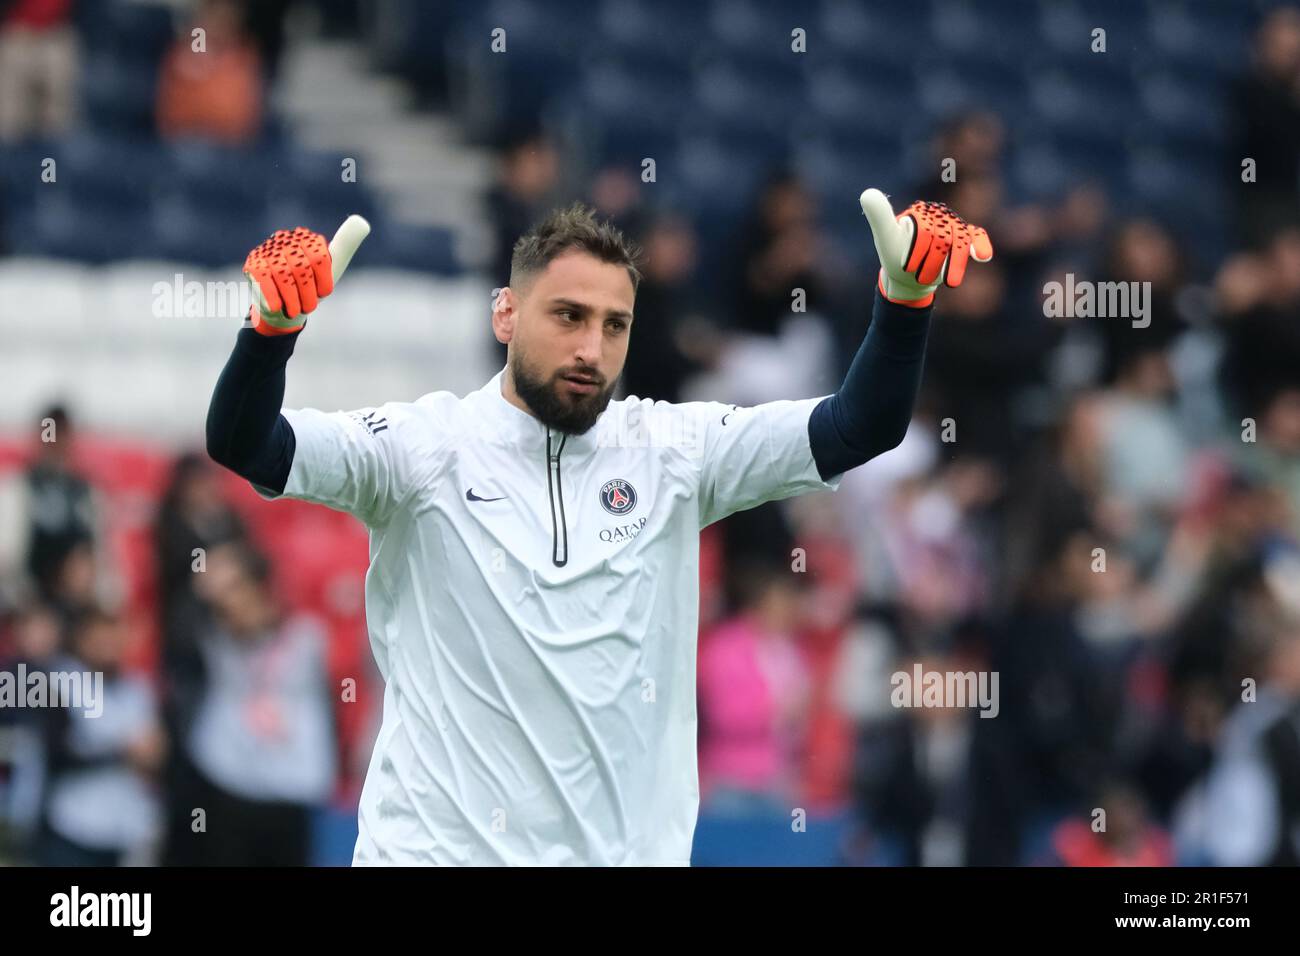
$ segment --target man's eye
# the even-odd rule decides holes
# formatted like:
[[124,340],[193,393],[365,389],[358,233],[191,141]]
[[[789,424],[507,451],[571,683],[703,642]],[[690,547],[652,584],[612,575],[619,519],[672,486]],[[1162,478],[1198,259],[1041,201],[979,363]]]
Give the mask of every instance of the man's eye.
[[563,318],[572,319],[576,318],[576,313],[570,310],[560,310],[557,314]]
[[626,323],[621,320],[611,320],[607,323],[607,327],[616,332],[622,332],[626,327]]

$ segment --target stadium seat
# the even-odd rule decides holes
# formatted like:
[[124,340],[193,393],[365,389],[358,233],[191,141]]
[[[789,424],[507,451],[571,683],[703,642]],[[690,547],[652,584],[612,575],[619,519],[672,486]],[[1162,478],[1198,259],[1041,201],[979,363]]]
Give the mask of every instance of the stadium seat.
[[683,103],[689,102],[691,80],[687,71],[648,73],[658,65],[644,60],[628,64],[606,56],[584,67],[570,104],[563,114],[566,127],[578,133],[598,165],[619,161],[639,162],[642,158],[662,155],[664,145],[673,141],[680,118],[678,111]]
[[698,52],[707,47],[711,38],[705,5],[685,0],[666,0],[652,5],[633,0],[604,0],[595,19],[595,29],[602,38],[601,49],[604,54],[621,62],[652,57],[671,67],[685,69]]
[[[1088,2],[1081,0],[1040,0],[1037,17],[1039,34],[1038,43],[1059,64],[1070,69],[1094,62],[1097,57],[1107,57],[1112,60],[1129,57],[1135,49],[1146,45],[1146,12],[1140,3],[1129,0],[1107,0]],[[1098,28],[1106,30],[1106,49],[1104,54],[1093,51],[1093,30]]]
[[1203,76],[1171,71],[1153,71],[1137,78],[1140,101],[1156,133],[1171,143],[1210,144],[1222,142],[1228,128],[1223,84],[1206,81]]
[[118,0],[82,0],[76,5],[78,20],[84,42],[92,52],[112,52],[118,57],[157,64],[177,30],[173,16],[174,4],[144,0],[125,2]]
[[225,146],[201,139],[181,139],[166,146],[167,159],[177,189],[242,211],[258,207],[266,201],[268,188],[267,167],[273,165],[267,154],[258,149]]
[[1252,21],[1248,3],[1190,3],[1185,0],[1155,0],[1149,4],[1149,18],[1142,46],[1149,51],[1148,56],[1158,61],[1169,61],[1203,77],[1211,73],[1222,79],[1239,70],[1241,64],[1249,60],[1248,41]]
[[435,275],[454,276],[463,271],[455,250],[455,236],[450,230],[433,227],[418,227],[388,221],[381,230],[376,229],[362,250],[366,257],[363,261],[383,268],[408,269]]
[[425,87],[437,84],[446,68],[446,44],[429,42],[429,37],[446,38],[452,36],[456,21],[455,6],[451,4],[429,3],[422,0],[390,0],[369,8],[365,24],[368,48],[375,64],[378,68],[406,77],[418,86]]
[[917,99],[932,116],[945,117],[964,111],[992,111],[1004,117],[1013,119],[1021,117],[1028,108],[1028,90],[1019,63],[1003,63],[996,59],[981,59],[978,55],[964,52],[958,55],[936,56],[929,52],[919,59],[916,70]]
[[[142,209],[148,202],[156,177],[151,174],[153,145],[134,138],[124,138],[88,131],[61,140],[52,153],[58,164],[58,181],[69,189],[79,207],[112,210]],[[146,175],[124,175],[126,171],[142,172]]]
[[52,193],[26,210],[18,210],[11,228],[10,236],[13,249],[21,254],[77,259],[92,263],[104,263],[121,256],[124,246],[124,237],[144,235],[147,228],[148,215],[137,213],[111,218],[105,216],[87,215],[87,211],[79,207],[70,192]]
[[700,65],[696,72],[693,91],[686,102],[692,105],[693,113],[708,114],[712,126],[721,134],[756,132],[767,138],[780,138],[789,127],[790,121],[806,109],[807,100],[802,79],[793,71],[780,78],[752,63],[742,63],[735,59],[715,58]]
[[882,0],[868,4],[852,0],[823,0],[817,30],[811,34],[810,43],[823,43],[830,49],[858,59],[866,66],[874,64],[889,64],[895,68],[906,68],[915,54],[914,41],[927,22],[929,7],[928,0]]
[[92,53],[85,58],[80,79],[84,107],[89,123],[96,129],[125,135],[150,136],[155,132],[155,102],[157,75],[156,63],[125,61],[108,52]]
[[935,48],[950,56],[978,57],[985,63],[1014,62],[1018,50],[1022,49],[1032,34],[1032,25],[1025,19],[1023,8],[1015,5],[980,3],[973,0],[935,0],[925,26]]

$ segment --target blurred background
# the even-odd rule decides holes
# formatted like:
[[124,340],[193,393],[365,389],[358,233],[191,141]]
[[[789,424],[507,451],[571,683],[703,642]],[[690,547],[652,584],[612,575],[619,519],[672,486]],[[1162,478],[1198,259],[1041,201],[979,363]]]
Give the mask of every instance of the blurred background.
[[[997,258],[939,296],[920,406],[903,445],[846,476],[839,492],[764,506],[703,533],[699,698],[702,801],[696,864],[919,865],[1296,864],[1300,848],[1300,8],[1266,0],[811,0],[624,0],[523,2],[0,0],[0,670],[91,669],[107,674],[105,717],[86,721],[69,709],[0,708],[0,860],[18,864],[347,863],[381,698],[364,625],[365,529],[343,514],[289,500],[268,504],[202,453],[205,409],[242,317],[238,303],[211,291],[239,281],[243,254],[275,229],[303,225],[328,234],[352,211],[374,225],[347,279],[296,348],[285,405],[333,410],[477,388],[505,361],[488,325],[492,289],[506,282],[513,239],[554,203],[584,198],[635,236],[648,253],[624,391],[658,399],[752,403],[833,392],[867,330],[877,264],[856,195],[878,185],[900,210],[916,198],[944,201],[991,232]],[[924,669],[998,671],[1001,712],[891,707],[890,674]],[[1043,284],[1065,277],[1151,283],[1151,321],[1044,317]],[[193,834],[192,807],[238,821],[219,837]],[[791,829],[792,807],[808,812],[806,833]]]

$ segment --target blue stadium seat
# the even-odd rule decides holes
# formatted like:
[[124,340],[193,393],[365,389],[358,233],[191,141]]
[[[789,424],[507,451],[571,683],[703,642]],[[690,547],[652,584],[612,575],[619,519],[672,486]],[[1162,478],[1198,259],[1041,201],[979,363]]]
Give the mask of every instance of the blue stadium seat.
[[587,149],[597,164],[615,161],[629,161],[662,154],[663,143],[674,141],[680,121],[679,111],[683,103],[690,102],[689,78],[683,73],[648,75],[640,73],[635,66],[602,57],[584,67],[581,79],[571,96],[558,97],[558,101],[583,147]]
[[850,72],[838,63],[812,68],[808,79],[806,105],[826,127],[842,131],[847,138],[858,140],[878,140],[894,136],[914,111],[913,89],[910,74],[903,80],[887,84],[865,78],[863,74]]
[[168,45],[177,33],[172,9],[174,4],[143,1],[123,2],[119,0],[81,0],[75,7],[80,36],[87,49],[92,53],[110,52],[123,61],[147,62],[156,66]]
[[1183,72],[1155,71],[1139,77],[1137,83],[1141,104],[1154,130],[1163,138],[1171,142],[1204,143],[1221,143],[1228,131],[1228,115],[1223,84],[1206,80],[1204,76]]
[[241,263],[245,252],[264,237],[255,219],[250,219],[242,210],[228,209],[197,201],[190,193],[170,191],[157,196],[152,204],[150,233],[148,246],[132,250],[132,254],[155,256],[182,263],[191,263],[211,267],[227,266]]
[[420,85],[426,84],[445,68],[445,43],[452,36],[456,18],[455,4],[430,3],[425,0],[388,0],[383,5],[374,5],[373,12],[365,24],[368,34],[367,47],[377,68],[400,74]]
[[1059,66],[1045,69],[1036,63],[1026,68],[1026,84],[1029,89],[1033,115],[1053,130],[1073,130],[1099,128],[1126,123],[1132,116],[1137,99],[1130,74],[1113,61],[1091,62],[1068,69]]
[[1068,188],[1070,167],[1064,152],[1051,139],[1027,137],[1009,153],[1007,168],[1008,185],[1018,200],[1029,202],[1053,199],[1060,196]]
[[1171,208],[1190,202],[1190,198],[1218,192],[1225,177],[1222,161],[1212,152],[1196,152],[1174,147],[1160,139],[1132,144],[1126,154],[1129,187],[1136,198],[1146,204]]
[[372,223],[375,228],[370,237],[357,253],[356,262],[362,266],[405,269],[444,276],[455,276],[465,271],[455,251],[454,235],[446,229],[414,227],[389,221],[381,224]]
[[622,61],[629,57],[654,57],[686,69],[696,53],[708,48],[712,39],[709,29],[707,9],[693,0],[665,0],[651,5],[637,0],[604,0],[594,20],[593,26],[602,51]]
[[918,63],[916,71],[917,100],[925,111],[935,117],[944,117],[960,111],[991,111],[1008,118],[1019,117],[1028,109],[1028,92],[1020,66],[963,54],[943,57],[927,54]]
[[256,149],[226,146],[202,140],[177,140],[166,147],[176,186],[206,204],[223,206],[245,212],[259,208],[266,202],[268,188],[267,178],[262,167],[267,165],[268,154]]
[[83,106],[89,123],[95,128],[124,135],[147,136],[154,133],[157,72],[155,63],[124,62],[113,54],[102,52],[89,54],[84,60],[80,82]]
[[1247,48],[1253,24],[1249,4],[1244,2],[1212,3],[1181,0],[1158,0],[1149,4],[1148,31],[1143,43],[1148,59],[1178,64],[1200,75],[1216,74],[1221,78],[1237,73],[1248,60]]
[[810,32],[812,26],[810,19],[803,11],[779,0],[713,0],[708,9],[708,27],[714,42],[727,52],[778,62],[791,58],[792,30],[798,26]]
[[809,50],[817,49],[819,56],[823,45],[865,59],[907,64],[914,54],[916,38],[923,35],[929,21],[930,0],[875,0],[869,4],[857,0],[822,0],[814,29],[810,29]]
[[719,58],[701,64],[695,75],[694,89],[689,102],[701,112],[709,115],[719,132],[784,138],[792,119],[806,110],[806,96],[803,85],[792,70],[781,77],[774,71],[757,68],[753,63],[742,64],[735,58]]
[[56,191],[16,213],[10,232],[11,246],[16,254],[69,258],[97,264],[120,259],[130,254],[131,244],[149,237],[149,217],[142,211],[125,212],[86,208],[75,201],[68,191]]
[[158,146],[145,140],[116,137],[87,130],[80,134],[64,139],[52,154],[58,159],[59,181],[69,189],[75,201],[86,208],[97,206],[110,209],[144,209],[157,183],[167,178],[158,167]]
[[733,216],[746,209],[753,192],[772,168],[772,158],[757,156],[751,151],[725,138],[703,133],[683,136],[668,163],[659,163],[659,179],[673,187],[679,186],[690,195],[690,202],[700,205],[687,207],[709,213]]
[[978,57],[984,63],[1013,63],[1035,34],[1034,23],[1024,15],[1024,7],[1017,4],[997,4],[967,0],[935,0],[930,16],[924,26],[930,45],[948,56]]
[[42,182],[43,161],[48,158],[58,159],[58,143],[47,141],[30,140],[20,143],[7,143],[0,147],[0,188],[4,195],[4,207],[12,216],[13,212],[30,208],[42,194],[42,190],[47,184]]
[[[1095,62],[1097,58],[1126,59],[1147,47],[1147,12],[1137,0],[1039,0],[1037,23],[1039,32],[1038,43],[1056,62],[1066,67]],[[1096,27],[1106,30],[1106,53],[1093,52],[1093,31]]]
[[256,151],[250,154],[252,166],[247,174],[266,185],[267,208],[275,212],[273,229],[320,222],[324,225],[311,227],[329,233],[349,214],[356,213],[370,218],[375,215],[375,202],[364,184],[364,170],[359,171],[357,181],[345,182],[342,178],[344,156],[340,154],[289,147],[274,155],[263,155]]
[[792,145],[792,164],[812,188],[829,196],[855,196],[868,185],[879,185],[883,190],[890,186],[903,187],[901,170],[905,168],[900,142],[895,138],[853,138],[842,135],[838,129],[810,127]]

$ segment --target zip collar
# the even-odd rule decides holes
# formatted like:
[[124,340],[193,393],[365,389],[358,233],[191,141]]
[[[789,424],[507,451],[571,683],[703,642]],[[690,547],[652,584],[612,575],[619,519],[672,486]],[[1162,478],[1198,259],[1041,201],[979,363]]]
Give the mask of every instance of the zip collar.
[[[501,392],[505,369],[503,368],[474,395],[478,406],[485,416],[487,426],[499,442],[527,453],[537,453],[541,462],[547,454],[548,428],[536,417],[511,403]],[[565,434],[550,428],[552,454],[564,439],[563,454],[566,460],[595,450],[599,444],[599,434],[608,423],[610,409],[606,408],[591,429],[582,435]]]

